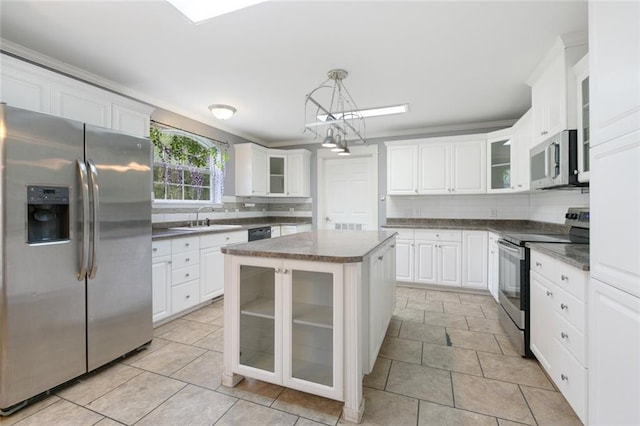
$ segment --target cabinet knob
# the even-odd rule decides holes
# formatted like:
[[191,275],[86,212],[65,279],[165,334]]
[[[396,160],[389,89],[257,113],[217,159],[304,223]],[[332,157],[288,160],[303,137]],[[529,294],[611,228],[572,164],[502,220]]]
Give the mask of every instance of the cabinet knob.
[[281,269],[279,268],[275,268],[274,272],[276,273],[280,273],[281,271]]
[[151,250],[154,252],[157,252],[158,249],[155,247]]
[[568,334],[567,334],[563,332],[561,332],[561,338],[564,339],[568,338]]
[[542,263],[536,261],[536,265],[537,267],[541,267],[542,265]]
[[185,247],[189,247],[190,245],[190,243],[185,243]]
[[568,305],[564,304],[561,304],[560,306],[562,310],[566,310],[568,309]]
[[567,376],[563,374],[561,374],[561,379],[562,381],[566,381],[568,380],[568,376]]
[[190,260],[190,258],[185,258],[185,262],[189,262]]
[[546,291],[546,295],[548,296],[552,296],[554,294],[550,291]]
[[389,247],[394,248],[395,248],[395,244],[394,244]]
[[455,192],[455,188],[452,188],[451,191],[454,192]]
[[190,275],[190,273],[185,273],[185,277],[189,277]]
[[188,299],[190,298],[190,295],[186,295],[185,298]]
[[283,269],[282,272],[284,274],[288,274],[289,270],[287,269]]
[[418,190],[416,189],[414,190],[417,195],[418,191]]
[[227,241],[230,240],[230,237],[227,236],[226,239]]
[[570,278],[569,277],[563,274],[561,275],[561,279],[562,281],[566,281]]
[[378,260],[381,261],[383,260],[383,256],[378,256]]

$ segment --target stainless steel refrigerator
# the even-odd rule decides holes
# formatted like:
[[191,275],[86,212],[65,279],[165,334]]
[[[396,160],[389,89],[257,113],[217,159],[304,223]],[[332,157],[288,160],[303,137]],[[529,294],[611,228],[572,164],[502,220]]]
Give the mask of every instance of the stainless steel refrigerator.
[[151,188],[150,141],[79,122],[19,109],[0,104],[0,235],[1,273],[0,298],[0,410],[4,415],[22,406],[33,397],[109,362],[147,343],[152,340],[151,251]]

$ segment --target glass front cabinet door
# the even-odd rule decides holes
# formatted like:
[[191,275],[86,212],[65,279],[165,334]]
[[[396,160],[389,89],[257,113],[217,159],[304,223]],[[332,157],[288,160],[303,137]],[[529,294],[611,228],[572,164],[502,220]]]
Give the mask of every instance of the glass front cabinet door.
[[574,71],[576,78],[577,108],[578,106],[577,117],[578,123],[577,127],[578,147],[578,180],[581,182],[589,182],[590,178],[589,150],[590,144],[590,121],[589,116],[590,112],[589,101],[589,83],[588,54],[574,65]]
[[237,281],[237,294],[231,297],[230,303],[237,303],[237,332],[234,367],[235,373],[338,400],[343,398],[343,272],[342,264],[257,258],[233,257],[233,268]]
[[512,135],[501,130],[489,134],[487,139],[488,179],[488,193],[501,192],[508,192],[514,190],[514,186],[512,183],[513,164],[512,159],[513,148],[512,143]]

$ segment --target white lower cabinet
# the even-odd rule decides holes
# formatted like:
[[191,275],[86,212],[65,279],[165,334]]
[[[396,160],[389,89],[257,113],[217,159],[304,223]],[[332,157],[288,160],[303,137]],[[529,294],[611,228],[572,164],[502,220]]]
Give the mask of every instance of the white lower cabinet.
[[488,236],[486,231],[465,231],[462,231],[463,250],[462,253],[462,286],[467,288],[484,289],[488,289],[487,280],[488,256]]
[[229,262],[230,279],[225,302],[231,304],[234,315],[225,334],[225,345],[229,344],[231,348],[231,362],[235,373],[338,400],[343,399],[343,269],[342,264],[232,256]]
[[498,274],[499,268],[499,261],[498,246],[497,242],[500,235],[490,232],[488,234],[488,283],[488,290],[497,302],[499,302],[498,298],[499,286],[499,278]]
[[587,377],[586,300],[585,289],[588,284],[588,272],[582,271],[544,254],[531,249],[530,300],[531,335],[530,348],[583,423],[587,424]]
[[280,235],[282,236],[289,235],[297,233],[306,232],[308,232],[312,230],[312,225],[310,224],[300,224],[296,225],[281,225],[280,228]]
[[219,233],[200,235],[200,299],[203,301],[217,297],[222,295],[224,291],[224,256],[220,251],[222,247],[229,244],[242,243],[248,241],[247,231],[244,230],[226,233]]
[[171,240],[171,257],[172,261],[171,286],[171,314],[173,315],[196,305],[200,303],[199,280],[200,273],[199,260],[199,236],[190,236],[177,238]]
[[156,241],[152,242],[152,318],[153,322],[159,321],[171,315],[171,297],[170,293],[171,285],[171,247],[170,240]]
[[422,283],[447,285],[448,286],[460,286],[462,282],[461,275],[462,234],[461,231],[442,230],[415,230],[415,282]]

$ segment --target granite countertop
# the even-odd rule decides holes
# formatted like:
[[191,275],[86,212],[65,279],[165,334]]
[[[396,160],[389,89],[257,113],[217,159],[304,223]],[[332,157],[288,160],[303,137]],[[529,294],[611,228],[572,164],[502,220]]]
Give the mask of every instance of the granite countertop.
[[266,239],[223,247],[222,252],[226,254],[259,257],[304,260],[335,263],[353,263],[362,262],[365,256],[397,233],[385,231],[319,231],[294,234],[274,239]]
[[272,222],[244,223],[238,225],[238,227],[228,228],[216,228],[215,225],[228,225],[231,223],[212,223],[210,227],[200,227],[189,230],[170,228],[152,228],[152,240],[159,240],[168,239],[176,237],[198,235],[212,233],[222,233],[246,230],[258,227],[271,226],[302,225],[307,224],[311,225],[311,222],[289,222],[285,221],[279,222]]
[[579,269],[585,271],[590,271],[590,257],[589,244],[574,244],[542,243],[532,243],[530,242],[525,245],[531,249],[550,256]]
[[520,233],[535,232],[564,234],[568,233],[568,227],[561,224],[557,224],[524,220],[477,219],[437,219],[397,218],[389,218],[382,228],[432,229],[449,229],[472,230],[484,230],[496,233]]

